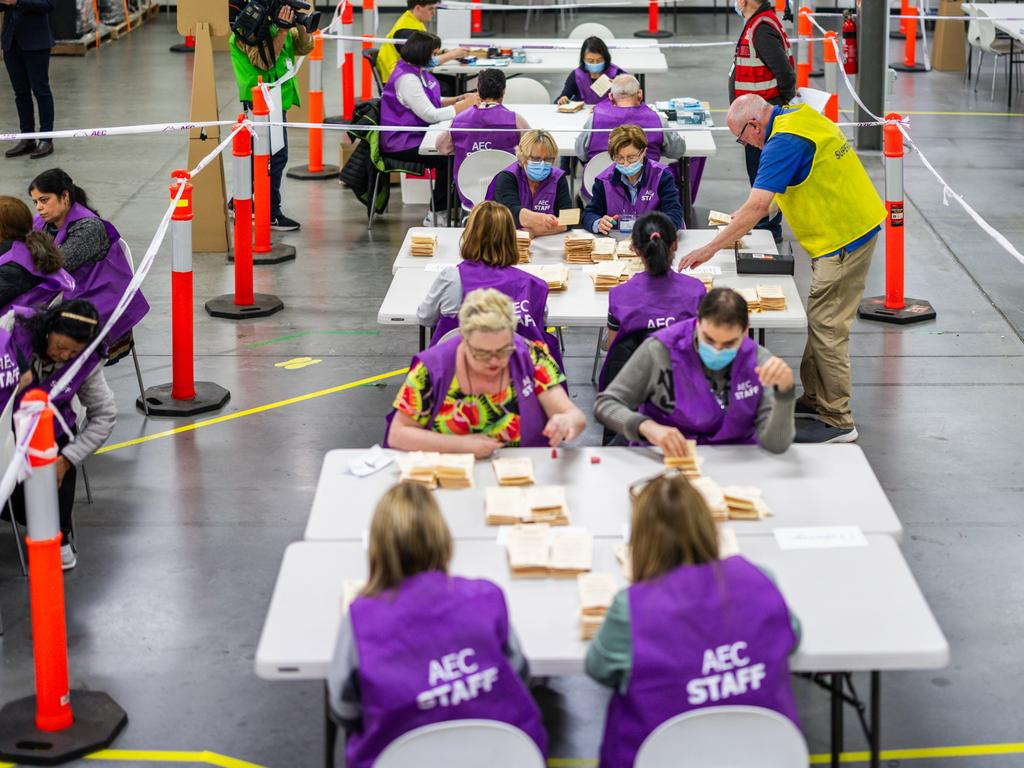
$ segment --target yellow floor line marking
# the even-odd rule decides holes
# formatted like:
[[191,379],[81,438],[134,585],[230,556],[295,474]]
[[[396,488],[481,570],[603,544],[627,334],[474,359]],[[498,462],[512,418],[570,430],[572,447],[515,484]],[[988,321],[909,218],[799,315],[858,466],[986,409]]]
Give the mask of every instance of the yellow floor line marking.
[[333,387],[224,415],[180,427],[105,446],[96,451],[97,454],[107,453],[159,439],[234,420],[351,389],[407,373],[409,368],[402,368]]
[[194,751],[132,750],[111,749],[98,751],[85,757],[89,760],[193,763],[217,766],[224,768],[265,768],[258,764],[207,751]]

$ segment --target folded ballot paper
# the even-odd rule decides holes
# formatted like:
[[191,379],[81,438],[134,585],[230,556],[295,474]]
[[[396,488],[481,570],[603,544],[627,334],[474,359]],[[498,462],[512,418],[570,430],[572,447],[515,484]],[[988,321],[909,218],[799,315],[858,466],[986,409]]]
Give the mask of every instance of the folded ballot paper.
[[600,97],[604,97],[607,92],[612,88],[612,80],[607,75],[603,74],[591,84],[591,90]]
[[400,470],[400,480],[419,483],[430,489],[438,488],[456,489],[473,487],[473,472],[475,464],[474,454],[446,454],[435,452],[411,452],[397,455],[395,460]]
[[518,486],[531,485],[535,482],[532,459],[528,457],[515,457],[513,458],[496,458],[492,460],[492,466],[499,485],[504,486]]
[[595,290],[599,292],[605,292],[618,285],[626,282],[635,274],[643,270],[643,266],[639,259],[619,258],[613,261],[603,261],[595,265],[584,267],[584,271],[593,281]]
[[604,620],[607,613],[618,590],[618,583],[613,575],[602,573],[587,573],[578,575],[577,580],[580,603],[580,621],[581,639],[586,641],[593,639]]
[[561,486],[503,487],[487,487],[485,494],[485,516],[487,525],[507,525],[543,523],[555,526],[569,525],[569,520],[565,489]]
[[786,300],[781,285],[758,285],[756,289],[760,308],[765,311],[784,311],[786,308]]
[[423,257],[431,257],[435,255],[437,243],[437,237],[435,233],[424,231],[414,232],[411,236],[411,247],[410,252],[412,256]]
[[556,292],[561,292],[567,290],[569,278],[569,271],[567,266],[562,264],[548,264],[544,265],[523,265],[518,268],[541,279],[547,284],[549,293]]
[[580,528],[565,528],[553,530],[547,524],[518,525],[509,529],[506,541],[507,552],[512,577],[572,577],[591,571],[593,555],[593,540],[591,534]]
[[594,241],[591,254],[592,261],[596,262],[614,260],[616,256],[617,241],[613,238],[609,237],[597,237]]
[[518,264],[524,264],[529,263],[531,259],[531,253],[532,237],[530,233],[524,230],[516,230],[516,240],[518,256]]
[[585,102],[581,101],[570,101],[566,103],[558,106],[557,111],[561,113],[574,113],[580,111],[585,106]]
[[729,511],[729,517],[733,520],[760,520],[771,516],[772,512],[762,497],[762,492],[759,488],[746,486],[728,486],[722,489]]
[[748,313],[761,312],[761,306],[760,299],[756,287],[740,287],[735,290],[743,297],[747,304],[748,308]]
[[718,523],[729,519],[729,508],[722,487],[710,477],[703,476],[690,479],[691,486],[700,493],[711,513],[713,519]]
[[697,454],[697,444],[696,440],[686,439],[687,451],[686,455],[680,456],[664,456],[663,459],[664,464],[667,468],[680,470],[689,480],[700,476],[699,460]]
[[565,236],[563,241],[565,258],[568,263],[585,264],[593,263],[592,254],[596,237],[591,233],[580,230],[573,230]]
[[713,210],[709,210],[708,227],[721,226],[729,225],[732,221],[732,216],[733,215]]

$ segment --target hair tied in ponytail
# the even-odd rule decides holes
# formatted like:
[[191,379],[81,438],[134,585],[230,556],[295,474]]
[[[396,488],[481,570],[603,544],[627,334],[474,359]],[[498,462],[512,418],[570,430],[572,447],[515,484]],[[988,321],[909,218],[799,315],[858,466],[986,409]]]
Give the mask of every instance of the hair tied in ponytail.
[[662,239],[661,238],[661,234],[657,231],[653,231],[649,236],[649,241],[653,241]]

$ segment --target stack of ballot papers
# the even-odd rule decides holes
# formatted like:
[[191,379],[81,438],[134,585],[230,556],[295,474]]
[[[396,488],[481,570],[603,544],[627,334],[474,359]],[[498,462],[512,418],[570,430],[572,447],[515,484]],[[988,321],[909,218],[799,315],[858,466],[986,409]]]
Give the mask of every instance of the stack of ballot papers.
[[400,480],[419,483],[430,489],[440,487],[448,489],[473,488],[473,471],[475,464],[474,454],[444,454],[436,452],[397,453],[395,460],[401,472]]
[[411,237],[411,256],[430,257],[435,255],[437,240],[436,234],[431,232],[414,232]]
[[594,262],[613,260],[616,258],[617,241],[613,238],[609,237],[599,237],[595,239],[591,256]]
[[753,287],[742,287],[735,290],[746,300],[748,307],[748,313],[760,312],[762,308],[757,288]]
[[567,290],[569,277],[569,270],[567,266],[562,264],[549,264],[545,265],[526,265],[519,268],[545,281],[550,292],[561,292]]
[[555,526],[568,525],[569,519],[565,491],[563,486],[535,486],[530,488],[512,487],[487,487],[485,494],[485,512],[487,525],[507,525],[544,523]]
[[[719,559],[723,559],[740,554],[739,540],[734,529],[727,526],[715,525],[718,533]],[[628,543],[622,542],[615,546],[614,553],[621,567],[624,578],[628,581],[632,581],[631,549]]]
[[473,487],[473,472],[475,464],[475,456],[470,453],[465,454],[440,454],[440,459],[435,469],[437,481],[441,488],[450,489],[461,489]]
[[532,238],[529,232],[522,230],[516,230],[516,240],[519,264],[529,263],[531,259],[531,250]]
[[535,482],[532,459],[528,457],[518,457],[514,458],[494,458],[492,464],[497,481],[500,486],[518,486],[531,485]]
[[786,302],[782,287],[781,285],[771,284],[773,285],[758,285],[756,289],[760,308],[766,311],[784,311],[786,308]]
[[560,105],[556,108],[559,113],[574,113],[580,110],[585,106],[585,102],[579,101],[570,101]]
[[690,484],[700,493],[709,509],[714,520],[720,522],[729,519],[729,508],[722,488],[712,478],[704,476],[690,479]]
[[578,588],[580,600],[580,627],[582,640],[591,640],[597,633],[618,590],[616,579],[611,574],[597,573],[587,573],[578,576]]
[[564,254],[567,262],[579,264],[584,263],[588,264],[593,262],[592,254],[595,242],[595,238],[593,234],[580,230],[574,230],[565,236],[564,241]]
[[342,601],[341,609],[343,614],[347,613],[350,605],[354,601],[365,586],[366,582],[362,580],[357,580],[347,579],[343,582]]
[[732,216],[729,214],[713,210],[709,210],[708,225],[710,227],[719,227],[727,225],[732,222]]
[[541,577],[545,576],[570,577],[591,571],[593,555],[593,540],[591,534],[582,529],[568,528],[552,531],[547,524],[518,525],[510,529],[507,538],[507,551],[512,577]]
[[737,520],[757,520],[764,519],[771,515],[771,510],[763,500],[761,490],[755,487],[733,486],[728,486],[722,489],[728,506],[730,519]]
[[616,254],[618,258],[638,258],[632,249],[631,237],[627,237],[617,242],[616,249]]
[[699,462],[697,455],[697,441],[687,439],[687,454],[683,456],[663,456],[664,465],[668,468],[680,470],[689,480],[700,476]]
[[607,291],[616,286],[629,280],[633,273],[629,269],[629,265],[621,260],[603,262],[585,270],[594,282],[595,290],[599,292]]

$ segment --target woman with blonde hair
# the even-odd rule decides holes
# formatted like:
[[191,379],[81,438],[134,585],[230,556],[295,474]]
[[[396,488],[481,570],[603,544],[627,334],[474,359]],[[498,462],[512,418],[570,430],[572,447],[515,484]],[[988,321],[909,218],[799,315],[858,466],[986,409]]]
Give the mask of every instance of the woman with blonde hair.
[[327,679],[331,712],[346,731],[346,765],[350,768],[370,768],[388,744],[407,732],[426,725],[458,719],[484,719],[505,722],[525,732],[544,754],[547,742],[538,707],[524,683],[529,677],[528,665],[511,624],[501,588],[486,580],[450,576],[448,572],[452,553],[452,537],[432,493],[420,486],[408,482],[395,485],[379,500],[371,524],[368,549],[369,579],[343,618]]
[[512,301],[500,291],[491,288],[469,292],[459,310],[459,335],[421,352],[411,363],[410,371],[395,400],[387,423],[386,442],[391,447],[408,451],[470,452],[483,459],[502,446],[558,446],[577,437],[585,429],[585,418],[560,385],[566,378],[543,342],[529,341],[514,333],[518,323]]
[[517,149],[517,161],[496,175],[486,194],[487,200],[494,200],[509,208],[518,227],[538,236],[557,233],[566,229],[558,223],[558,215],[561,210],[574,208],[565,172],[553,166],[558,156],[558,148],[554,138],[549,132],[534,128],[523,135]]
[[6,313],[13,304],[33,308],[50,303],[58,294],[74,289],[75,281],[63,268],[64,257],[50,235],[44,232],[33,231],[33,216],[27,205],[16,197],[0,196],[0,314]]
[[462,261],[458,265],[445,267],[435,280],[417,311],[420,326],[435,326],[431,344],[436,344],[448,333],[458,327],[458,311],[466,295],[474,290],[485,288],[496,288],[512,299],[519,321],[516,332],[527,339],[544,342],[552,354],[557,354],[557,340],[543,330],[548,289],[545,281],[516,268],[519,261],[514,223],[509,209],[493,201],[485,201],[473,208],[460,242]]
[[588,651],[585,667],[589,676],[613,690],[607,713],[600,763],[601,768],[629,768],[645,738],[665,721],[694,708],[723,705],[743,705],[770,708],[799,724],[789,677],[788,657],[799,643],[799,625],[789,613],[784,598],[768,575],[739,554],[720,559],[717,529],[702,497],[679,472],[670,472],[632,486],[631,558],[633,585],[617,594],[603,624]]

